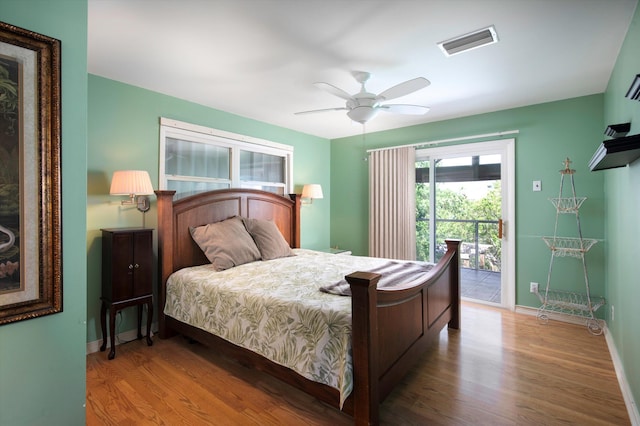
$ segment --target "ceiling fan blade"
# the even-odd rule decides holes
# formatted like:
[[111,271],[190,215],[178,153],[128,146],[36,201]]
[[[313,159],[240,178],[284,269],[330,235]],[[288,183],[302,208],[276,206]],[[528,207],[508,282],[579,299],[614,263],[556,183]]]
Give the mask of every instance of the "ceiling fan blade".
[[378,108],[384,111],[398,114],[411,115],[422,115],[427,113],[430,109],[429,107],[416,105],[400,104],[391,104],[387,105],[380,105]]
[[345,91],[335,86],[325,82],[317,82],[313,84],[318,88],[334,95],[343,99],[349,100],[353,99],[351,95]]
[[390,88],[380,93],[376,98],[379,101],[389,100],[404,96],[424,88],[430,85],[430,81],[423,77],[419,77],[404,82]]
[[338,111],[347,110],[347,108],[345,107],[337,107],[333,108],[330,108],[314,110],[305,111],[297,112],[293,113],[296,115],[301,115],[318,113],[332,111]]

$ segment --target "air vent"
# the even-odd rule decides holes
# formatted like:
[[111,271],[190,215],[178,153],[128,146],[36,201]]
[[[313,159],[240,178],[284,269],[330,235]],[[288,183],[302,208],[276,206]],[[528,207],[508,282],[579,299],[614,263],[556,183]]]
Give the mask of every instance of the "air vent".
[[493,25],[492,26],[438,43],[438,45],[446,56],[450,56],[484,46],[496,43],[498,40],[497,34]]

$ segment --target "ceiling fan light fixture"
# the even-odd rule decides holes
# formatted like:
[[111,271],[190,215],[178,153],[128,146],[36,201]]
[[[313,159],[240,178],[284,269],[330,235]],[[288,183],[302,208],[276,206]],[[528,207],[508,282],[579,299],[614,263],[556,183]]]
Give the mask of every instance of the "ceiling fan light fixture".
[[475,31],[470,33],[437,43],[438,46],[447,57],[470,50],[496,43],[498,42],[498,37],[494,25]]
[[377,108],[373,108],[369,106],[359,106],[354,108],[347,112],[348,117],[352,120],[359,123],[363,124],[375,117],[378,111]]
[[366,81],[371,77],[370,73],[361,71],[353,71],[352,75],[361,85],[360,91],[352,95],[341,89],[331,84],[324,82],[320,82],[314,83],[315,86],[333,95],[346,100],[345,106],[337,108],[329,108],[298,112],[294,113],[299,115],[330,111],[343,110],[347,110],[347,116],[353,121],[361,124],[365,124],[376,116],[379,110],[398,114],[421,115],[426,113],[430,108],[418,105],[390,104],[383,104],[382,102],[408,95],[424,88],[430,85],[430,81],[423,77],[419,77],[405,81],[387,89],[377,95],[366,90],[365,85]]

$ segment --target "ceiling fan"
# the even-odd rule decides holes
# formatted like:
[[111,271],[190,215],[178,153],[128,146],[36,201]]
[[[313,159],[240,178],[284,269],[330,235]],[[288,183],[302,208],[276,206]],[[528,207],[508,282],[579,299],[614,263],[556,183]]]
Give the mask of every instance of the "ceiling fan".
[[315,86],[345,100],[347,105],[340,107],[298,112],[294,114],[299,115],[330,111],[346,110],[349,118],[354,121],[364,124],[376,116],[379,111],[383,111],[400,114],[417,115],[421,115],[429,112],[429,107],[417,105],[399,104],[384,104],[383,102],[410,94],[426,87],[431,84],[428,79],[421,77],[415,78],[396,85],[384,91],[377,95],[369,92],[365,89],[365,84],[371,76],[369,72],[355,71],[351,73],[356,80],[362,86],[358,93],[351,95],[345,91],[331,84],[324,82],[320,82],[314,83]]

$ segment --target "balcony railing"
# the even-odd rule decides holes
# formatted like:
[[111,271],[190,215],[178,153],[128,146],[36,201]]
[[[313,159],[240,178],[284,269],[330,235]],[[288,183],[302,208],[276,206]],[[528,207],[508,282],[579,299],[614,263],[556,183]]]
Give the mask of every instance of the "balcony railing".
[[[482,270],[501,271],[500,259],[501,251],[500,241],[498,238],[498,220],[453,219],[436,219],[436,223],[455,223],[470,224],[472,227],[472,241],[467,241],[471,238],[463,238],[470,234],[464,231],[464,235],[446,235],[446,238],[462,238],[461,249],[460,248],[462,266],[468,268],[478,270]],[[498,241],[498,246],[490,243],[480,243],[480,224],[495,225],[495,231],[491,230],[484,234],[494,238],[488,238],[488,240]],[[436,243],[436,248],[435,259],[437,262],[446,250],[446,245]],[[417,222],[424,222],[428,223],[429,219],[424,219],[417,218]],[[438,235],[436,235],[436,242],[438,242]]]

